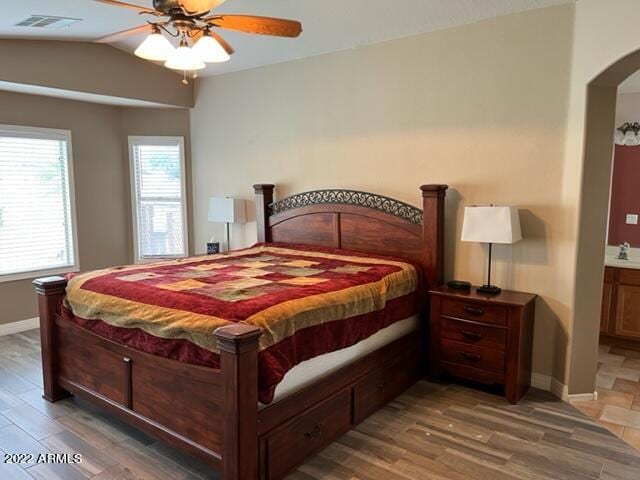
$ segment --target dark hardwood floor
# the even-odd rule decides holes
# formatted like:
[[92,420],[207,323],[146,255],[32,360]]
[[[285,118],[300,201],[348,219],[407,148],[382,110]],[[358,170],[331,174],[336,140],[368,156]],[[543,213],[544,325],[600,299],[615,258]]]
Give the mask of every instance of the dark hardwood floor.
[[[581,479],[636,480],[640,478],[640,453],[573,407],[541,391],[532,390],[518,406],[511,406],[501,397],[455,385],[443,385],[421,382],[311,459],[289,478],[293,480],[341,480],[492,479],[503,480],[540,479],[577,480]],[[80,453],[83,459],[81,464],[42,464],[20,465],[0,463],[0,479],[74,480],[78,479],[119,480],[211,479],[218,478],[199,462],[101,413],[75,398],[50,405],[40,398],[41,381],[38,331],[0,337],[0,452],[13,454]]]

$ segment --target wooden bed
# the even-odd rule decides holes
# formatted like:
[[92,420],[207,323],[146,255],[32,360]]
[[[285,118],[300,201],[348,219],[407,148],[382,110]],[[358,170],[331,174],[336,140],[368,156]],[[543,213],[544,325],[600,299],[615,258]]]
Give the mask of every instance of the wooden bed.
[[[426,360],[426,335],[410,334],[382,347],[262,410],[258,408],[257,368],[259,328],[240,323],[215,330],[220,356],[220,369],[192,365],[138,351],[98,336],[61,317],[61,303],[65,294],[66,280],[60,276],[34,280],[39,302],[45,399],[54,402],[74,394],[92,402],[132,425],[207,462],[228,480],[280,479],[315,452],[325,446],[403,391],[422,375]],[[422,292],[442,282],[445,185],[422,185],[423,210],[374,194],[344,190],[323,190],[298,194],[273,203],[274,185],[255,185],[258,237],[260,242],[287,242],[339,248],[393,256],[416,263],[422,267],[426,283]]]

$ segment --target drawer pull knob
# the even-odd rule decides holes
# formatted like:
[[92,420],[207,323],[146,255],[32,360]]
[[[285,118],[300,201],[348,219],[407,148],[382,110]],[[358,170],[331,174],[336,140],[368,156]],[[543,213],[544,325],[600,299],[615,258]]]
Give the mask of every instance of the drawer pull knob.
[[317,438],[321,436],[322,435],[322,431],[320,426],[319,425],[315,425],[314,429],[311,431],[303,433],[306,438]]
[[375,387],[379,390],[383,390],[385,387],[386,389],[387,383],[385,382],[383,382],[379,384]]
[[471,361],[477,361],[481,360],[481,356],[475,354],[465,353],[467,352],[462,352],[461,355],[464,359]]
[[484,337],[480,334],[475,332],[469,331],[462,331],[461,334],[465,337],[472,340],[480,340]]
[[465,305],[464,307],[463,305],[463,310],[471,315],[480,316],[484,314],[484,310],[481,308]]

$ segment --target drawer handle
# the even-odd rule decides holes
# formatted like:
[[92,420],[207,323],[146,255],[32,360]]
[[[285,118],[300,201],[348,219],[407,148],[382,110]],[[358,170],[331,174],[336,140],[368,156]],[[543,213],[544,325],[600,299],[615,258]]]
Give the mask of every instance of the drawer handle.
[[462,352],[460,355],[465,359],[471,361],[479,361],[481,360],[481,356],[479,355]]
[[379,384],[375,387],[379,390],[382,390],[386,388],[387,384],[387,382],[383,382]]
[[480,334],[475,332],[469,331],[461,331],[461,334],[468,339],[475,340],[481,340],[483,337],[484,336]]
[[471,315],[480,316],[484,314],[484,310],[481,308],[465,305],[464,307],[463,305],[463,310]]
[[322,435],[322,431],[320,426],[319,425],[315,425],[314,429],[311,431],[303,433],[305,437],[309,439],[313,438],[317,438],[321,436]]

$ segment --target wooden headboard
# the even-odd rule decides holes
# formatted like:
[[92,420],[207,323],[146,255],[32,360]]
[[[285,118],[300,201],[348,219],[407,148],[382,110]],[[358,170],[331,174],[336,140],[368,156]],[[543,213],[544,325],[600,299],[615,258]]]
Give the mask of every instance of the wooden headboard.
[[423,210],[397,200],[371,193],[349,190],[319,190],[295,194],[274,203],[273,196],[275,186],[270,184],[254,184],[258,238],[259,242],[282,242],[331,247],[392,256],[422,265],[429,286],[438,286],[443,280],[444,220],[444,202],[447,185],[422,185],[421,189],[423,202]]

